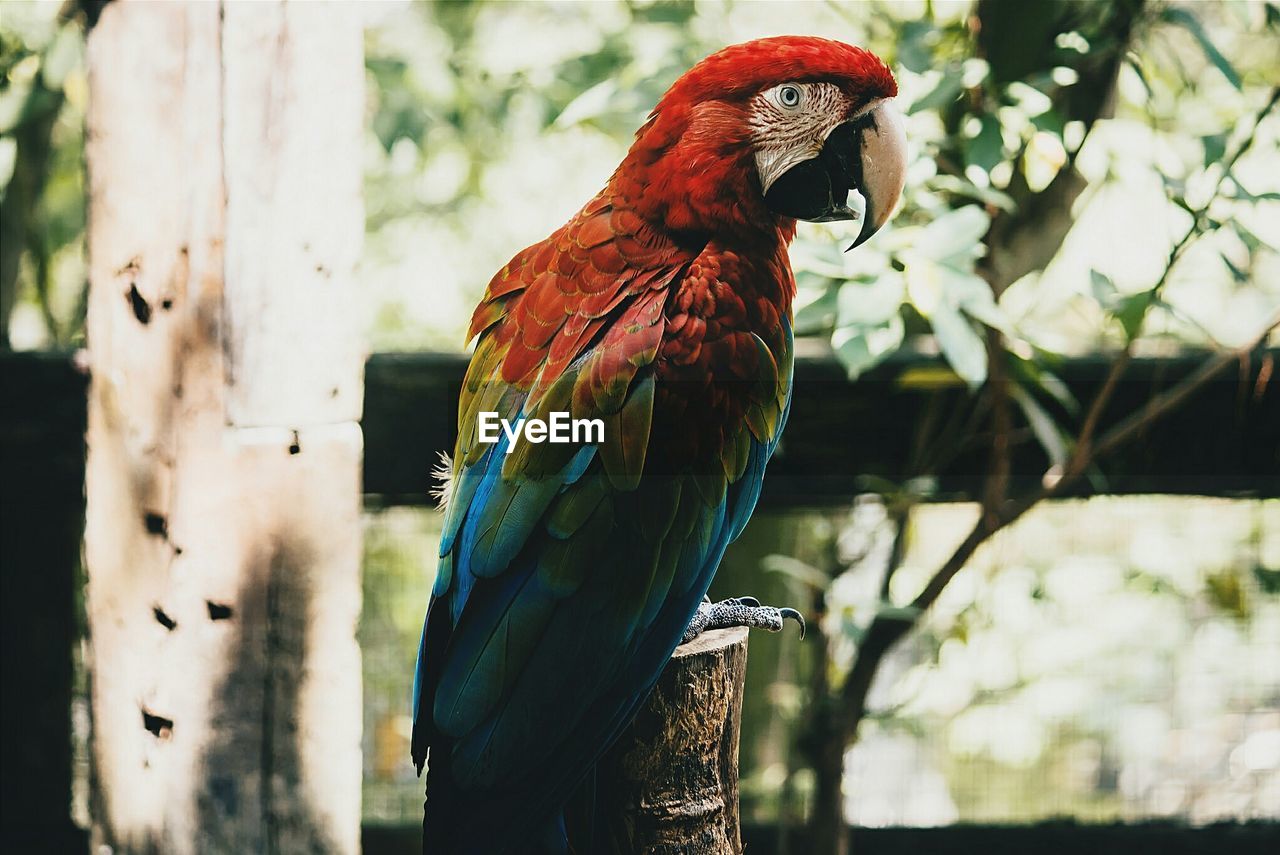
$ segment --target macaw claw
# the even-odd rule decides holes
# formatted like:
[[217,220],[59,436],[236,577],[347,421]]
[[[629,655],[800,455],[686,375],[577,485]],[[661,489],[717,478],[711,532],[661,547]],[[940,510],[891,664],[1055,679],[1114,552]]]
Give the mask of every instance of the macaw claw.
[[681,643],[688,643],[707,630],[737,627],[759,628],[774,632],[782,631],[786,619],[794,620],[799,625],[802,640],[805,634],[806,626],[802,613],[792,608],[781,608],[761,605],[758,599],[751,597],[729,598],[715,603],[704,599],[684,633]]

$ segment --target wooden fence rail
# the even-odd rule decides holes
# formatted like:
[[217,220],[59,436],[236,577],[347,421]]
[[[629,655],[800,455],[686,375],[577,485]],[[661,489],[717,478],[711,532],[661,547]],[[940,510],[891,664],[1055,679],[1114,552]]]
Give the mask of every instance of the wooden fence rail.
[[[761,498],[762,508],[786,509],[840,504],[864,489],[866,475],[900,482],[918,473],[923,457],[941,443],[917,443],[917,427],[926,420],[941,428],[950,420],[966,418],[976,403],[937,359],[903,353],[854,383],[849,381],[836,361],[826,356],[797,359],[793,409],[779,452],[771,463]],[[1107,480],[1093,488],[1096,493],[1280,496],[1280,391],[1270,374],[1280,349],[1271,349],[1204,385],[1180,411],[1156,425],[1123,453],[1103,462]],[[364,492],[388,504],[417,504],[427,502],[428,474],[438,451],[451,449],[455,434],[458,392],[467,359],[462,355],[427,353],[375,354],[366,365]],[[1205,360],[1205,354],[1192,352],[1175,358],[1134,360],[1104,415],[1098,434],[1189,374]],[[985,450],[980,447],[964,449],[939,474],[936,497],[961,500],[979,494],[986,463]],[[1104,358],[1092,357],[1066,361],[1057,375],[1076,400],[1087,404],[1099,389],[1110,363]],[[1036,485],[1050,462],[1030,432],[1019,436],[1011,486],[1016,490]]]

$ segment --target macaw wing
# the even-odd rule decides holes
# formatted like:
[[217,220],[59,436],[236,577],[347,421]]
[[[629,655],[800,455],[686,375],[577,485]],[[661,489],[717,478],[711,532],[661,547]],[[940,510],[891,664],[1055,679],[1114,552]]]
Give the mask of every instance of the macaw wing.
[[[726,444],[727,451],[701,469],[676,473],[652,465],[633,488],[621,489],[612,482],[605,461],[597,459],[551,502],[541,527],[513,567],[512,579],[521,587],[512,602],[528,597],[539,611],[536,642],[519,650],[519,668],[485,718],[461,717],[470,730],[455,732],[454,774],[477,788],[496,788],[525,780],[528,793],[555,792],[588,768],[646,696],[696,610],[729,543],[741,533],[756,505],[767,462],[775,447],[788,410],[789,394],[786,390],[756,427],[744,422]],[[779,390],[778,365],[772,358],[759,366]],[[509,664],[512,647],[501,651]],[[447,694],[444,680],[438,700]]]
[[[450,705],[460,712],[471,707],[485,686],[476,709],[485,709],[484,698],[503,689],[505,678],[493,671],[493,650],[486,642],[449,643],[459,624],[478,625],[492,619],[495,632],[530,631],[539,624],[539,597],[521,592],[519,577],[507,572],[557,494],[573,486],[597,458],[615,482],[624,485],[643,468],[644,434],[652,404],[652,363],[662,332],[662,307],[668,287],[690,256],[650,231],[638,218],[596,199],[546,241],[523,250],[494,277],[473,317],[470,334],[479,338],[461,390],[451,494],[443,521],[439,564],[415,676],[413,757],[420,768],[436,728],[431,716],[438,684],[447,673],[447,687],[461,692]],[[520,418],[546,417],[552,411],[571,412],[575,417],[600,419],[607,430],[603,442],[577,445],[517,443],[510,455],[505,433],[494,444],[479,441],[478,414],[491,413],[514,424]],[[485,586],[487,600],[468,608],[478,580],[500,578],[499,584]]]
[[[746,447],[745,459],[727,453],[703,469],[678,473],[651,466],[633,491],[613,489],[600,461],[594,461],[581,478],[553,502],[529,550],[516,563],[528,562],[512,576],[524,579],[521,595],[538,592],[541,625],[535,644],[523,652],[519,672],[485,718],[458,732],[451,759],[454,778],[503,805],[497,814],[511,818],[511,828],[527,827],[563,803],[576,783],[615,738],[647,696],[706,591],[729,543],[743,530],[757,502],[766,464],[776,447],[789,411],[792,346],[786,319],[777,360],[761,361],[756,370],[772,377],[771,399],[756,402],[769,415],[744,423],[725,446]],[[548,605],[543,574],[572,573],[575,590]]]

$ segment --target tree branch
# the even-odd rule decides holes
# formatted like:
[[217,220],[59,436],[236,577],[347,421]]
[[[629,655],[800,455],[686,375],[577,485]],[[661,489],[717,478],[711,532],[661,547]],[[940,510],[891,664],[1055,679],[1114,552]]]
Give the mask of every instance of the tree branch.
[[[1188,229],[1171,249],[1163,272],[1149,291],[1153,297],[1158,295],[1167,282],[1173,269],[1194,240],[1206,233],[1203,225],[1210,208],[1220,197],[1223,183],[1241,157],[1252,147],[1259,125],[1280,101],[1280,87],[1274,87],[1268,101],[1255,117],[1251,130],[1227,159],[1206,201],[1192,213],[1192,221]],[[1091,403],[1076,442],[1074,450],[1064,469],[1074,477],[1087,468],[1093,455],[1090,447],[1102,414],[1119,384],[1132,359],[1134,345],[1146,320],[1145,314],[1138,328],[1128,340],[1123,350],[1112,365],[1102,387]]]
[[1143,430],[1183,404],[1196,391],[1229,366],[1248,358],[1251,353],[1262,344],[1271,332],[1280,327],[1280,310],[1277,310],[1254,336],[1245,344],[1210,358],[1200,367],[1177,384],[1149,401],[1145,407],[1122,420],[1099,439],[1091,458],[1095,458],[1114,451]]

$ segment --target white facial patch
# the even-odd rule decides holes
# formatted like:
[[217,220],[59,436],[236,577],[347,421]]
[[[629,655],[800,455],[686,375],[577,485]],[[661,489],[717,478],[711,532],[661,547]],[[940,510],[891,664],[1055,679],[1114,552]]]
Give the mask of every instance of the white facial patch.
[[763,192],[767,193],[777,179],[791,168],[818,155],[828,135],[842,121],[847,105],[847,98],[837,85],[829,83],[803,83],[787,82],[762,92],[752,99],[749,122],[751,128],[757,168]]

